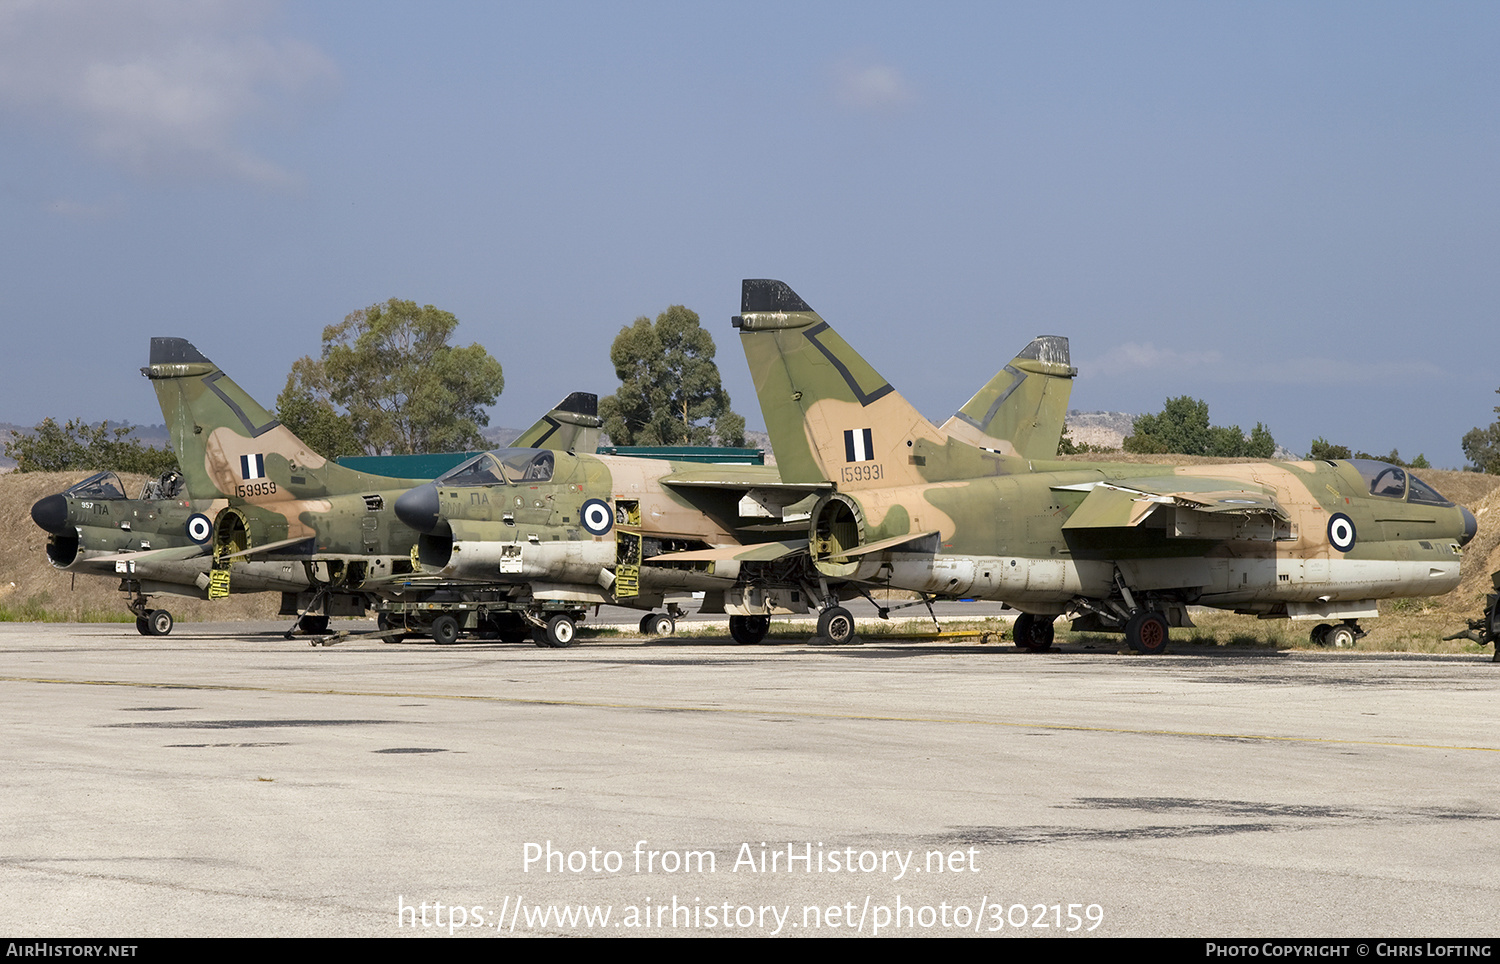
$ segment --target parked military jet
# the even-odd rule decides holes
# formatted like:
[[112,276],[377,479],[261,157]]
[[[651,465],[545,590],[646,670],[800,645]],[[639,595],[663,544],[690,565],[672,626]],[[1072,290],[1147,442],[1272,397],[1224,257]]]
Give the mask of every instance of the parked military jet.
[[[408,627],[445,641],[455,637],[463,619],[499,613],[501,638],[507,638],[524,619],[542,645],[568,645],[583,607],[606,602],[655,610],[667,591],[724,587],[712,566],[673,564],[655,567],[648,579],[641,576],[642,549],[694,547],[732,539],[744,497],[751,525],[765,524],[767,507],[795,501],[817,486],[782,487],[772,467],[717,466],[512,447],[479,456],[442,476],[449,488],[369,475],[326,461],[277,421],[186,340],[161,338],[152,340],[151,364],[145,371],[156,389],[190,495],[213,500],[205,529],[213,557],[208,594],[227,591],[229,564],[238,559],[315,561],[329,568],[324,590],[397,596],[411,615]],[[648,613],[641,625],[656,632],[671,631],[674,615]]]
[[739,576],[769,591],[799,587],[817,590],[823,606],[819,633],[836,639],[851,634],[854,626],[838,595],[886,586],[941,597],[1000,599],[1023,611],[1015,629],[1019,644],[1036,650],[1050,647],[1055,617],[1074,612],[1075,627],[1122,631],[1132,649],[1150,654],[1164,651],[1171,626],[1188,625],[1189,604],[1320,622],[1311,635],[1320,642],[1347,644],[1363,633],[1357,620],[1377,615],[1376,599],[1444,594],[1458,583],[1460,547],[1474,537],[1476,518],[1402,468],[1373,461],[1256,462],[1239,465],[1153,465],[1044,461],[1018,446],[1014,454],[931,425],[784,282],[746,279],[742,289],[741,337],[782,478],[787,484],[829,484],[810,512],[805,538],[758,549]]
[[[771,613],[807,613],[809,594],[799,585],[764,591],[759,581],[740,579],[741,564],[755,564],[761,553],[781,551],[771,540],[806,524],[786,521],[786,510],[829,487],[823,480],[785,484],[773,468],[715,466],[607,456],[571,458],[511,448],[484,454],[396,500],[397,517],[420,533],[418,556],[426,572],[451,580],[482,582],[521,580],[594,584],[611,590],[616,601],[655,598],[670,590],[704,590],[706,612],[729,612],[731,636],[741,643],[755,643],[766,636]],[[1074,371],[1068,363],[1066,339],[1048,336],[1034,340],[963,407],[948,424],[991,452],[1056,455]],[[574,516],[595,542],[577,541],[577,528],[555,545],[534,526],[569,522]],[[539,494],[562,482],[563,493]]]
[[[202,504],[195,504],[181,489],[181,478],[174,470],[147,484],[139,499],[127,498],[123,484],[114,472],[96,472],[60,493],[44,497],[31,507],[32,519],[49,535],[46,550],[49,563],[59,570],[120,579],[120,589],[128,595],[127,608],[136,615],[136,628],[142,635],[167,635],[174,626],[170,610],[151,607],[151,597],[160,594],[207,598],[209,562],[205,546],[212,528]],[[296,594],[309,589],[308,573],[301,563],[242,560],[236,567],[236,591],[250,592],[273,591]]]
[[[175,469],[147,484],[138,499],[128,499],[119,477],[110,472],[96,473],[63,491],[39,500],[30,510],[35,523],[49,534],[46,556],[55,569],[118,578],[140,633],[166,636],[174,624],[170,610],[152,607],[153,595],[210,598],[215,561],[210,544],[216,532],[215,520],[231,501],[217,487],[192,497],[182,475]],[[323,559],[303,553],[269,561],[240,554],[221,561],[219,595],[234,593],[276,591],[283,593],[283,614],[303,614],[299,625],[309,634],[326,631],[329,615],[358,615],[364,613],[369,594],[358,590],[363,581],[345,559]],[[595,395],[579,392],[571,394],[515,440],[517,445],[592,450],[597,444],[600,426]],[[413,533],[405,545],[394,545],[380,563],[398,571],[411,572],[410,553]],[[372,486],[404,489],[412,483],[368,476]],[[368,566],[373,560],[363,556],[360,561]]]

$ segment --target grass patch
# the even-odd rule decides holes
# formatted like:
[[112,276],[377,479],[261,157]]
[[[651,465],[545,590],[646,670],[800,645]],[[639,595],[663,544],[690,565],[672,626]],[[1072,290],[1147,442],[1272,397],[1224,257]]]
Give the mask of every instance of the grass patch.
[[50,596],[43,594],[29,597],[22,602],[0,602],[0,622],[26,622],[49,623],[71,622],[88,623],[134,623],[135,617],[127,611],[98,609],[77,610],[73,609],[60,609],[49,607]]

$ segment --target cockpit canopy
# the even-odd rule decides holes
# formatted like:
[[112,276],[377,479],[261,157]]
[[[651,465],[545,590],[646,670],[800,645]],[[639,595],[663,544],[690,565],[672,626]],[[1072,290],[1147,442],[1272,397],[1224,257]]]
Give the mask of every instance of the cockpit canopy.
[[549,450],[522,448],[506,448],[480,454],[448,471],[433,481],[440,486],[482,486],[551,481],[555,470],[555,454]]
[[65,490],[64,495],[77,498],[100,500],[122,500],[126,498],[124,487],[116,474],[111,471],[101,471],[89,476]]
[[1453,506],[1452,502],[1443,497],[1434,489],[1401,467],[1371,459],[1354,459],[1348,461],[1362,476],[1371,495],[1416,503],[1443,506]]

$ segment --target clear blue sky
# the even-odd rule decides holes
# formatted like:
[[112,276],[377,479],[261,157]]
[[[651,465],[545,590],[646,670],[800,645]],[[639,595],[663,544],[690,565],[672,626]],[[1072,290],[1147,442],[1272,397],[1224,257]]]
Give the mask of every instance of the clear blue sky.
[[1180,393],[1206,399],[1216,424],[1266,422],[1279,442],[1301,453],[1313,437],[1458,466],[1462,433],[1493,420],[1500,368],[1500,3],[424,3],[0,0],[0,276],[8,363],[0,371],[0,419],[29,425],[46,416],[161,421],[140,375],[150,335],[185,335],[269,406],[295,358],[318,351],[321,327],[392,296],[438,305],[460,317],[459,340],[481,342],[503,363],[507,384],[491,423],[521,427],[569,390],[614,391],[608,348],[620,326],[679,302],[697,311],[717,341],[726,386],[752,428],[762,424],[730,319],[744,276],[786,280],[928,416],[943,420],[1036,333],[1069,335],[1078,368],[1073,407],[1148,412]]

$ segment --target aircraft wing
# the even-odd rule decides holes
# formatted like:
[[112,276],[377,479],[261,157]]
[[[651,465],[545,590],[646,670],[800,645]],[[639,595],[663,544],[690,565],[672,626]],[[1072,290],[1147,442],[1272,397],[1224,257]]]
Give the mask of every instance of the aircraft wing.
[[922,532],[904,534],[866,544],[862,544],[844,551],[838,558],[859,556],[912,544],[912,552],[936,552],[938,547],[937,541],[938,529]]
[[275,551],[289,546],[307,542],[314,538],[313,536],[301,536],[278,541],[257,546],[221,557],[227,560],[256,554],[260,554]]
[[663,486],[678,489],[694,489],[708,491],[734,492],[751,496],[763,504],[784,506],[793,504],[809,496],[832,489],[830,482],[806,483],[784,483],[772,478],[735,477],[737,473],[745,472],[746,466],[725,466],[726,471],[716,473],[696,472],[689,475],[680,474],[660,480]]
[[1138,527],[1165,506],[1176,512],[1178,535],[1185,537],[1222,538],[1204,527],[1220,530],[1251,517],[1261,517],[1261,521],[1285,523],[1289,517],[1272,495],[1261,488],[1248,488],[1238,480],[1180,476],[1158,477],[1056,487],[1062,491],[1087,491],[1088,495],[1063,525],[1064,530]]
[[809,540],[801,539],[780,542],[762,543],[748,546],[740,545],[721,546],[703,550],[694,550],[664,554],[647,558],[645,562],[682,562],[737,561],[766,562],[808,551]]
[[209,547],[205,545],[192,545],[149,550],[132,551],[88,558],[90,562],[137,562],[146,560],[163,561],[181,561],[200,557],[209,554]]

